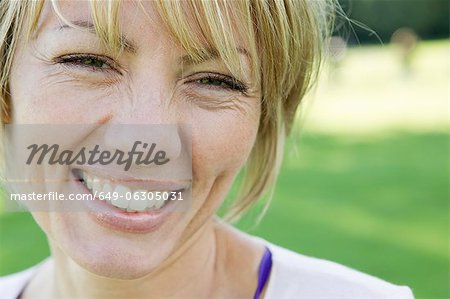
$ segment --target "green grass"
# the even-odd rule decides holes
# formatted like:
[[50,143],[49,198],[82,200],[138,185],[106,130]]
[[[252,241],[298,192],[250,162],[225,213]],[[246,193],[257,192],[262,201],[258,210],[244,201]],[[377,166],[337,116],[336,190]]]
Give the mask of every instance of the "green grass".
[[36,224],[29,213],[1,213],[0,218],[0,275],[11,273],[24,269],[41,261],[44,257],[48,256],[49,252],[44,234]]
[[[260,225],[250,232],[304,254],[336,261],[395,283],[411,286],[417,298],[449,298],[449,204],[448,135],[436,133],[424,134],[398,133],[375,138],[316,135],[305,134],[295,154],[289,149],[270,209]],[[238,226],[242,228],[251,228],[252,217],[247,217]]]
[[[241,221],[237,226],[273,242],[302,253],[339,262],[395,283],[409,285],[418,298],[449,298],[448,216],[449,206],[448,135],[436,133],[422,134],[400,133],[374,138],[304,134],[295,152],[292,142],[287,148],[286,158],[270,210],[258,227],[249,230],[253,223],[252,213]],[[27,213],[5,213],[0,215],[0,274],[7,274],[32,265],[48,255],[45,238]]]

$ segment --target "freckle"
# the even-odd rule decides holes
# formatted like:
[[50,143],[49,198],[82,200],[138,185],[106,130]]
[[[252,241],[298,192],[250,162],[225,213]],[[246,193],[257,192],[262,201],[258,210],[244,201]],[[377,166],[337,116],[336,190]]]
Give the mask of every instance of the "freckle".
[[102,125],[106,123],[112,119],[112,115],[108,114],[110,115],[107,115],[103,117],[97,121],[97,124]]

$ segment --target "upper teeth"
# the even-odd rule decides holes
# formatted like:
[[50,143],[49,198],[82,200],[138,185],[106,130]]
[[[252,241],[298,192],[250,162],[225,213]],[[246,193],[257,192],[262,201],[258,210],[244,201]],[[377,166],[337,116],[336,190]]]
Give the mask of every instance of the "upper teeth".
[[[161,198],[160,200],[156,200],[154,195],[152,200],[148,199],[150,196],[143,196],[143,192],[147,193],[152,192],[155,194],[157,192],[171,192],[169,191],[158,191],[136,190],[132,190],[126,186],[119,184],[114,184],[106,180],[83,172],[82,177],[85,184],[90,191],[98,196],[101,194],[108,202],[117,207],[124,210],[134,212],[140,212],[148,210],[158,210],[167,202]],[[116,193],[117,197],[113,195]]]

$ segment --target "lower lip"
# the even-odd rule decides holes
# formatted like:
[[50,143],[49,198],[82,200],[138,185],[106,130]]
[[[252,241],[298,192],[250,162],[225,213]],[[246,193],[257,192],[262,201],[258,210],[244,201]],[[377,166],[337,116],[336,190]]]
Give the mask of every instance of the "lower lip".
[[[104,227],[111,229],[128,233],[138,233],[142,234],[154,232],[160,228],[168,219],[171,214],[171,206],[176,202],[169,202],[163,206],[160,210],[156,211],[136,212],[128,212],[115,207],[103,200],[96,199],[86,201],[86,205],[88,209],[88,215],[95,221]],[[84,189],[84,191],[91,193],[82,182],[78,182]]]

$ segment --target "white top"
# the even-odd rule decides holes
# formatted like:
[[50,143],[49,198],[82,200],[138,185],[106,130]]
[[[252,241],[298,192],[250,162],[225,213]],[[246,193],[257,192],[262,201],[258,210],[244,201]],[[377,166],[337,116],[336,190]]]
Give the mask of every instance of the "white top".
[[[377,278],[329,261],[323,260],[302,255],[269,243],[265,242],[272,253],[272,268],[264,299],[287,299],[291,298],[332,299],[376,299],[410,299],[414,298],[410,288],[403,286],[397,286]],[[38,265],[21,272],[0,278],[0,299],[16,299],[37,270]]]
[[288,298],[339,299],[343,298],[348,299],[413,299],[414,297],[410,288],[405,286],[398,286],[339,264],[329,261],[302,255],[269,243],[267,244],[272,254],[273,263],[271,272],[264,299],[273,299]]

